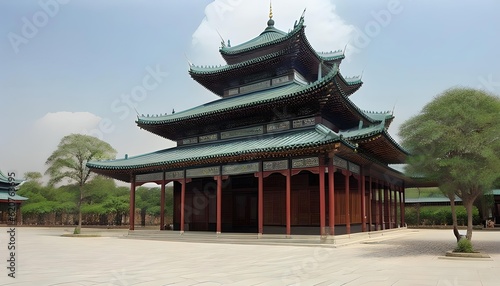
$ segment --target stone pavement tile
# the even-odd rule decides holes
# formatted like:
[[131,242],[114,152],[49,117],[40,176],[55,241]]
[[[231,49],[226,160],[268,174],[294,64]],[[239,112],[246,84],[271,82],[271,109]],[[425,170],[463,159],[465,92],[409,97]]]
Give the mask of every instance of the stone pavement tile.
[[[58,236],[59,229],[20,228],[19,277],[13,285],[53,285],[57,283],[79,285],[197,285],[201,283],[223,285],[287,285],[300,282],[301,285],[392,285],[417,285],[431,281],[445,285],[472,285],[476,282],[481,282],[485,285],[499,285],[494,274],[500,273],[500,232],[489,234],[478,232],[473,235],[479,246],[489,249],[494,259],[486,262],[454,261],[438,259],[454,242],[450,231],[420,230],[416,235],[400,237],[394,240],[389,239],[377,245],[354,244],[340,248],[306,247],[283,245],[256,245],[192,242],[140,240],[116,238],[62,238]],[[0,286],[3,282],[6,269],[0,269]],[[5,255],[0,250],[0,259]]]
[[480,279],[481,280],[483,284],[490,283],[491,286],[492,282],[494,285],[496,282],[496,285],[500,284],[500,279],[499,275],[500,271],[500,267],[494,267],[496,268],[491,268],[479,269],[478,272]]
[[[169,282],[161,282],[156,285],[167,285],[184,286],[191,286],[198,285],[199,283],[198,281],[188,280],[182,280],[184,281],[173,282],[167,281]],[[126,285],[134,285],[132,284],[123,284]]]
[[[160,282],[162,282],[158,284],[167,285],[177,285],[181,283],[187,283],[189,282],[193,284],[198,282],[197,281],[183,278],[181,277],[177,277],[173,276],[166,278],[156,280]],[[123,284],[126,285],[128,284]]]
[[[477,280],[474,281],[468,280],[453,279],[455,280],[442,279],[444,280],[439,280],[437,286],[482,286],[484,285],[481,281]],[[497,284],[495,285],[498,285],[498,281]]]
[[[393,285],[391,284],[395,282],[394,281],[390,282],[392,281],[386,276],[368,275],[367,276],[363,276],[357,279],[352,281],[345,284],[343,285],[350,286],[365,285],[369,286],[374,285]],[[325,284],[325,286],[329,285],[330,284]]]
[[275,283],[272,285],[283,285],[281,284],[279,279],[273,280],[271,282],[269,278],[255,277],[256,278],[240,279],[235,279],[235,281],[228,284],[226,285],[239,286],[246,286],[261,285],[268,282]]
[[413,279],[410,280],[404,279],[399,280],[393,284],[391,284],[389,285],[396,286],[436,286],[437,283],[436,280],[430,279],[426,279],[422,278],[417,280]]
[[[224,284],[216,282],[208,281],[206,282],[198,282],[197,286],[219,286]],[[150,285],[153,286],[153,284]]]
[[292,282],[293,281],[287,280],[282,280],[282,285],[296,285],[307,286],[312,285],[310,286],[317,285],[344,285],[345,283],[341,281],[332,278],[320,277],[308,277],[307,279],[297,280]]

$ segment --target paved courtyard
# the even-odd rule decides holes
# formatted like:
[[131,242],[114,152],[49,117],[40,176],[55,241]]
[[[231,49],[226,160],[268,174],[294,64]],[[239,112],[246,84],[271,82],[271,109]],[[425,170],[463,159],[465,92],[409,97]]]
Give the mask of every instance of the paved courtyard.
[[[209,234],[203,234],[197,239],[184,240],[171,238],[151,240],[124,238],[125,230],[102,231],[85,229],[84,232],[101,232],[102,237],[73,238],[60,236],[69,228],[16,228],[15,278],[8,277],[10,253],[8,249],[9,238],[8,228],[2,227],[0,235],[0,285],[292,285],[481,285],[499,285],[500,261],[500,231],[475,231],[473,237],[474,246],[492,257],[488,260],[444,259],[438,258],[455,245],[451,230],[405,230],[391,233],[381,238],[357,241],[343,246],[338,245],[302,242],[298,239],[282,239],[283,243],[273,243],[264,239],[248,239],[242,243],[229,239],[218,239]],[[211,237],[204,243],[204,237]]]

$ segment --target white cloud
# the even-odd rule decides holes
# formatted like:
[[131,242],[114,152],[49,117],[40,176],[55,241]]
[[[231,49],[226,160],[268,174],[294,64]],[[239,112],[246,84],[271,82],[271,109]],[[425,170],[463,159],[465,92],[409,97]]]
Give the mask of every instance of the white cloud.
[[[71,112],[61,111],[48,113],[34,121],[32,125],[23,130],[16,130],[15,139],[2,142],[2,149],[0,155],[0,170],[7,172],[15,171],[18,178],[22,178],[25,172],[35,171],[43,174],[47,167],[45,164],[46,160],[56,148],[62,138],[67,135],[74,133],[85,134],[89,134],[89,130],[95,130],[99,128],[99,124],[101,117],[89,112]],[[106,141],[118,152],[117,157],[122,158],[125,153],[134,156],[141,154],[175,146],[173,142],[140,129],[133,124],[126,124],[126,126],[118,126],[114,132],[106,135],[102,140]],[[8,165],[1,165],[8,163]]]
[[57,137],[56,140],[60,140],[64,136],[73,133],[82,133],[83,130],[94,128],[98,123],[101,119],[100,117],[91,113],[87,112],[71,112],[62,111],[58,112],[50,112],[42,117],[35,121],[34,126],[35,130],[43,133],[50,132],[52,136],[50,137]]
[[[259,35],[267,26],[269,10],[269,1],[216,0],[206,7],[204,18],[192,36],[192,46],[188,57],[197,65],[204,65],[225,64],[218,51],[221,41],[218,32],[227,42],[228,38],[234,46],[249,40]],[[293,28],[294,22],[299,19],[304,9],[308,8],[305,15],[306,33],[308,39],[315,50],[325,52],[334,50],[343,49],[353,36],[355,30],[353,26],[348,24],[335,12],[335,6],[328,0],[294,1],[276,0],[272,2],[273,8],[273,18],[275,22],[275,27],[285,32]]]
[[51,112],[36,120],[33,125],[21,131],[16,134],[16,139],[6,143],[8,150],[12,150],[12,152],[7,152],[2,155],[4,162],[13,162],[12,165],[3,167],[17,172],[17,177],[21,178],[25,172],[34,171],[43,173],[46,169],[45,162],[50,155],[57,147],[61,138],[72,133],[82,133],[82,130],[95,128],[100,120],[100,117],[88,112]]

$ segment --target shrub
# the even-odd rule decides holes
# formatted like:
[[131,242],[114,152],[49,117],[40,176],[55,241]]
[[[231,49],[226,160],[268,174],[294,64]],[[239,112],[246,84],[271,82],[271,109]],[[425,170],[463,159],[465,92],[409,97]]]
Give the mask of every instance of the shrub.
[[457,246],[454,250],[454,252],[468,253],[472,253],[474,252],[473,247],[471,241],[466,238],[462,238],[458,241]]
[[405,221],[407,225],[417,225],[417,212],[415,208],[406,208],[405,211]]
[[[448,206],[423,206],[419,208],[420,214],[420,225],[452,225],[452,221],[451,208]],[[405,220],[408,225],[417,225],[417,207],[407,207],[405,210]],[[457,206],[456,209],[458,226],[462,225],[463,226],[467,224],[467,214],[465,208],[462,206]],[[477,225],[481,223],[479,214],[478,210],[475,206],[473,209],[473,224]]]

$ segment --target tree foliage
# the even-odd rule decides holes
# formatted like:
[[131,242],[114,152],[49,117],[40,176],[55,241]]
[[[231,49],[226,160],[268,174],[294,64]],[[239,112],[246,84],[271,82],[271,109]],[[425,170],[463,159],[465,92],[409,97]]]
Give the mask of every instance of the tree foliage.
[[[18,194],[30,198],[23,205],[21,209],[24,223],[35,223],[43,225],[72,224],[78,209],[76,203],[79,197],[79,185],[75,184],[57,187],[49,185],[43,185],[40,179],[42,174],[34,173],[34,177],[25,173],[26,182],[18,190]],[[115,180],[101,176],[95,176],[83,186],[85,195],[81,207],[83,216],[82,223],[93,225],[121,225],[125,216],[129,214],[129,188],[115,185]],[[158,218],[160,211],[160,189],[140,187],[137,197],[137,207],[152,219],[149,223],[153,223]],[[172,188],[167,185],[166,198],[166,216],[172,219],[173,211],[173,203]]]
[[69,183],[75,183],[79,186],[80,192],[80,196],[77,203],[79,212],[79,223],[74,233],[80,233],[82,216],[82,203],[85,197],[83,187],[91,176],[90,170],[86,165],[88,161],[95,160],[103,160],[116,158],[116,150],[112,148],[109,144],[95,137],[79,134],[71,134],[62,138],[57,148],[45,162],[49,166],[46,172],[50,177],[50,184],[53,185],[60,182],[65,179],[68,179]]
[[114,159],[116,155],[116,150],[112,148],[109,144],[95,137],[79,134],[71,134],[62,138],[57,148],[45,162],[49,167],[46,172],[50,177],[50,184],[60,183],[63,179],[67,179],[71,182],[76,182],[79,186],[83,186],[87,182],[91,175],[90,171],[86,165],[87,162],[93,160],[103,160]]
[[500,111],[500,98],[482,91],[466,88],[455,88],[446,91],[427,104],[419,114],[411,118],[400,127],[400,135],[402,139],[402,145],[412,153],[408,160],[407,174],[411,176],[425,177],[438,183],[442,191],[449,196],[456,195],[461,198],[469,215],[467,234],[467,238],[471,240],[472,232],[472,204],[477,197],[486,191],[490,190],[498,180],[500,172]]

